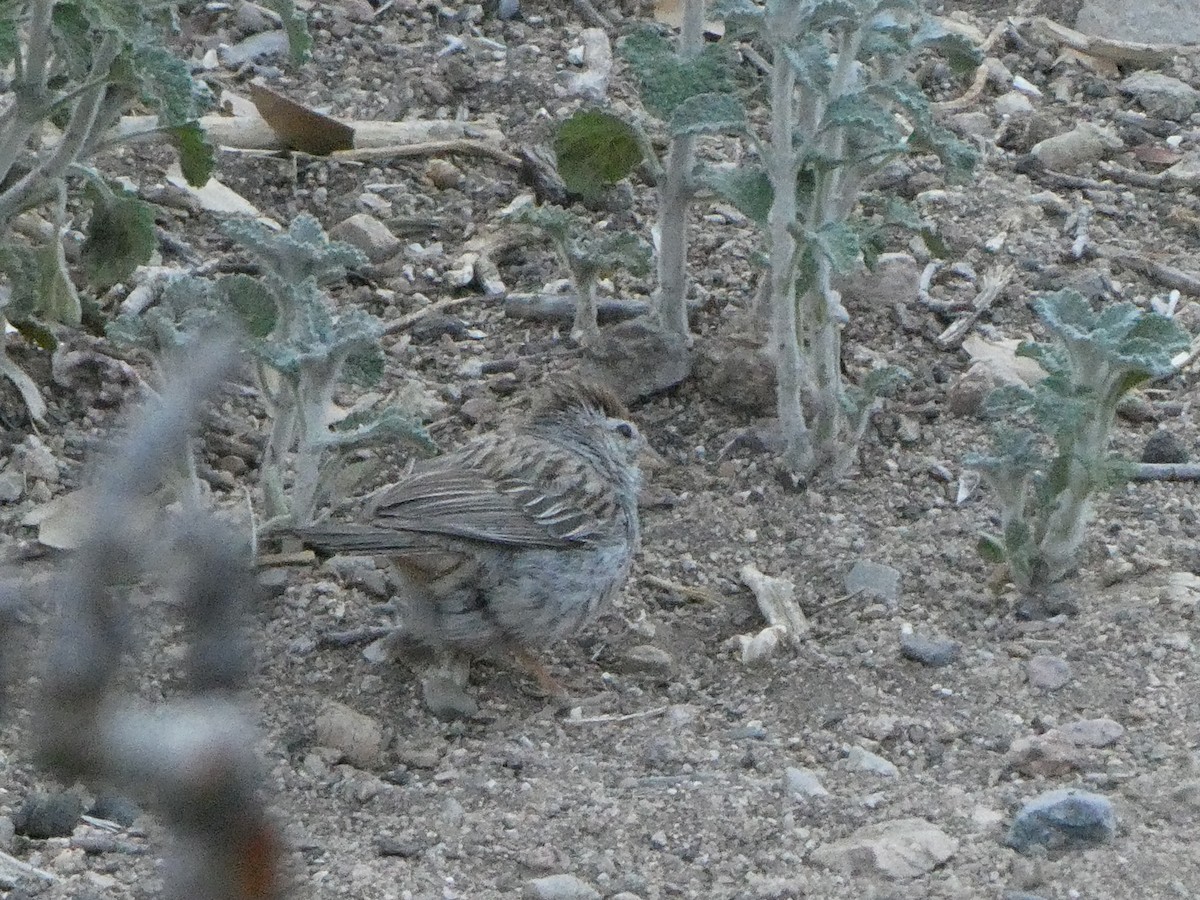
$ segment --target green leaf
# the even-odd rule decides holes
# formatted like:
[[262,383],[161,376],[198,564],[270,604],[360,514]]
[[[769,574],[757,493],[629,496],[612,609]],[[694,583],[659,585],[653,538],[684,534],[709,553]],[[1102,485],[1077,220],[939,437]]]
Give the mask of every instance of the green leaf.
[[78,3],[56,3],[53,9],[51,35],[55,55],[65,68],[66,76],[81,79],[88,75],[94,47],[90,25]]
[[82,311],[79,296],[70,278],[60,237],[36,250],[40,268],[38,317],[46,321],[62,323],[73,326],[79,325],[82,319]]
[[209,141],[206,133],[197,122],[191,122],[167,130],[179,153],[181,170],[188,184],[194,187],[203,187],[209,180],[215,168],[216,163],[215,148]]
[[289,56],[293,64],[299,66],[309,59],[313,42],[308,30],[306,13],[297,8],[293,0],[265,0],[265,5],[280,16],[289,41]]
[[58,341],[51,330],[39,322],[32,320],[12,320],[10,323],[23,338],[44,351],[53,352],[58,348]]
[[640,95],[646,108],[661,119],[668,119],[682,101],[699,94],[728,92],[731,86],[730,67],[725,48],[720,45],[707,44],[695,59],[687,60],[676,54],[672,45],[655,30],[649,27],[640,29],[627,37],[621,45],[621,51],[629,63],[637,81]]
[[893,397],[902,385],[912,380],[912,373],[899,366],[887,365],[870,370],[864,377],[859,386],[861,391],[869,398],[888,398]]
[[925,18],[912,41],[915,49],[929,48],[937,50],[947,61],[953,71],[960,74],[974,70],[983,61],[983,54],[971,41],[961,34],[950,31],[932,18]]
[[861,25],[870,13],[872,4],[859,2],[852,0],[819,0],[812,5],[807,24],[809,31],[856,28]]
[[750,165],[741,167],[704,168],[700,170],[700,181],[732,204],[752,221],[762,227],[766,227],[773,198],[773,190],[768,176],[761,166]]
[[193,122],[211,103],[211,95],[204,84],[193,79],[187,64],[162,45],[138,45],[134,51],[133,62],[143,98],[157,109],[160,126],[174,128]]
[[105,195],[93,186],[89,186],[88,192],[93,208],[81,253],[86,275],[90,283],[99,287],[108,287],[125,279],[139,266],[149,261],[157,245],[153,212],[149,204],[126,192]]
[[787,45],[783,50],[784,58],[796,74],[797,80],[802,86],[812,91],[823,94],[828,91],[831,73],[833,69],[833,58],[825,42],[819,33],[811,32],[804,35],[797,43]]
[[884,223],[888,225],[897,225],[915,231],[920,231],[925,225],[924,220],[912,205],[901,199],[890,195],[885,201],[884,218]]
[[978,554],[987,562],[993,564],[1004,564],[1006,560],[1006,554],[1003,542],[999,537],[988,534],[979,534],[976,546]]
[[559,126],[554,143],[558,171],[568,189],[588,200],[596,199],[606,186],[613,184],[628,176],[642,160],[642,149],[635,130],[627,123],[613,114],[597,110],[581,110]]
[[5,68],[15,60],[20,50],[20,45],[17,27],[18,15],[20,11],[18,3],[14,0],[6,0],[0,3],[0,69]]
[[741,21],[748,24],[761,22],[764,16],[764,8],[750,0],[714,0],[709,9],[708,15],[715,19],[728,22],[736,22]]
[[242,327],[251,338],[267,338],[276,327],[278,316],[276,297],[261,281],[248,275],[237,274],[220,278],[214,285],[216,296],[232,310]]
[[371,387],[376,385],[383,377],[385,366],[385,359],[382,349],[378,347],[372,347],[351,355],[347,358],[343,372],[344,379],[361,387]]
[[821,131],[834,127],[839,127],[866,133],[875,143],[898,144],[904,137],[899,125],[890,111],[876,102],[865,92],[853,92],[834,99],[827,108],[821,123]]
[[671,135],[700,134],[743,134],[747,127],[746,113],[741,104],[734,96],[727,94],[706,93],[690,97],[679,104],[671,115],[669,127]]
[[808,241],[826,257],[834,271],[840,274],[846,274],[859,269],[861,247],[859,238],[854,228],[844,222],[827,223],[815,232],[806,235]]

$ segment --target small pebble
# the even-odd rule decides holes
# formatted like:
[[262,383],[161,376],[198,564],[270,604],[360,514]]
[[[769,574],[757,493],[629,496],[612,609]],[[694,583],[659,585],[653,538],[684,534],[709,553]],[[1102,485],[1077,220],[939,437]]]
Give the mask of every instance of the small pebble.
[[890,778],[899,776],[899,772],[896,766],[888,760],[859,746],[855,746],[849,749],[846,760],[848,768],[871,772],[880,776]]
[[1186,446],[1176,435],[1169,431],[1160,428],[1152,434],[1145,445],[1141,457],[1142,463],[1159,464],[1180,464],[1188,462],[1189,457]]
[[789,796],[800,798],[809,797],[829,797],[829,792],[821,783],[817,775],[811,770],[806,768],[789,766],[785,771],[783,782],[785,793]]
[[929,637],[915,633],[902,633],[900,637],[900,648],[902,656],[931,667],[943,667],[957,661],[961,654],[961,647],[957,642],[944,638]]
[[1027,675],[1030,685],[1043,690],[1051,691],[1063,688],[1071,679],[1071,670],[1069,664],[1064,660],[1056,656],[1045,654],[1038,654],[1031,658],[1027,665]]
[[575,876],[568,874],[555,874],[526,882],[523,894],[524,900],[601,900],[601,894],[588,884]]

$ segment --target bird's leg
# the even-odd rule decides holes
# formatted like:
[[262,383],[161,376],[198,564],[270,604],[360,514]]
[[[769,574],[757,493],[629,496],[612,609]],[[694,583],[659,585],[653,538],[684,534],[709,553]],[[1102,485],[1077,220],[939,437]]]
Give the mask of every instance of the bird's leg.
[[537,682],[543,691],[555,700],[562,701],[568,698],[568,692],[550,673],[542,663],[535,655],[523,647],[515,646],[509,648],[517,661]]

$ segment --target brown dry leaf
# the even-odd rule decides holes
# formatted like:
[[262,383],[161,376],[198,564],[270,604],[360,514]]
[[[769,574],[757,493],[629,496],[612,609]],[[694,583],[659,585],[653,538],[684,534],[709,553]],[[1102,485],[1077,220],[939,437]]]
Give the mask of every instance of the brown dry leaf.
[[354,128],[293,101],[257,82],[250,84],[251,98],[259,113],[290,149],[296,150],[323,157],[333,152],[354,149]]
[[1136,147],[1132,150],[1134,157],[1145,165],[1165,168],[1173,165],[1183,159],[1183,154],[1168,147],[1152,144],[1144,144]]

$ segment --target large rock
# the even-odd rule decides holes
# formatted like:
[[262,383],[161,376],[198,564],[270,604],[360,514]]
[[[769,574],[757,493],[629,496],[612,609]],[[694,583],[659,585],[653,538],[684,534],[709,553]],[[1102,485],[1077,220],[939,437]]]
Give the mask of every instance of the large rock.
[[1038,846],[1049,847],[1083,847],[1105,843],[1113,838],[1116,830],[1116,818],[1110,801],[1102,795],[1070,789],[1060,789],[1047,792],[1026,803],[1013,820],[1007,839],[1009,846],[1023,852]]
[[684,336],[664,330],[649,318],[637,318],[602,330],[598,341],[586,348],[585,373],[605,383],[626,402],[638,400],[671,388],[688,377],[692,368],[691,354]]
[[1129,0],[1086,0],[1076,19],[1076,28],[1086,33],[1122,40],[1151,43],[1179,44],[1184,43],[1200,43],[1200,5],[1193,0],[1140,0],[1136,3]]
[[908,879],[924,875],[945,862],[957,852],[959,843],[933,824],[919,818],[906,818],[864,826],[846,838],[817,848],[810,857],[814,863],[855,875],[874,874],[897,879]]

